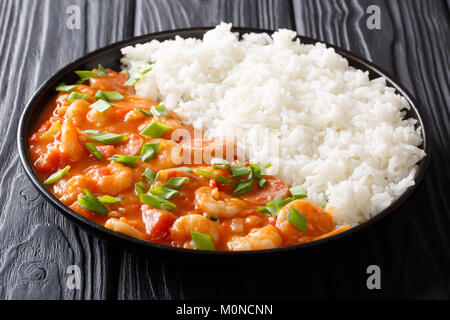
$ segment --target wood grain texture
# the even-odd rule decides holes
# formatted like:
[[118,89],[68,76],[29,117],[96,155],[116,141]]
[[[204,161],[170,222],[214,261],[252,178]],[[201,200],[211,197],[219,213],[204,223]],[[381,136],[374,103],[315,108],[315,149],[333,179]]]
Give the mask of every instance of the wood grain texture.
[[[0,299],[114,299],[271,298],[430,298],[448,299],[450,295],[450,207],[448,193],[450,189],[450,125],[449,62],[450,31],[449,1],[430,0],[383,1],[379,0],[317,1],[249,0],[137,0],[133,1],[111,0],[5,0],[0,2],[0,98],[0,112],[5,116],[0,119],[0,265]],[[137,35],[170,29],[214,25],[221,21],[231,22],[236,26],[275,29],[284,27],[294,29],[300,34],[327,41],[366,57],[392,74],[414,94],[431,124],[433,151],[431,165],[424,181],[404,206],[396,213],[366,231],[324,248],[272,259],[265,258],[219,261],[190,261],[138,254],[109,246],[94,238],[65,219],[41,197],[26,178],[18,160],[15,137],[18,117],[27,100],[41,83],[63,66],[86,53],[107,44]],[[382,291],[369,291],[366,287],[366,267],[377,263],[382,271]],[[78,264],[82,270],[82,290],[70,290],[65,286],[67,265]],[[79,5],[82,15],[81,30],[70,30],[65,26],[67,6]],[[366,27],[367,7],[374,4],[381,8],[381,30],[370,30]]]

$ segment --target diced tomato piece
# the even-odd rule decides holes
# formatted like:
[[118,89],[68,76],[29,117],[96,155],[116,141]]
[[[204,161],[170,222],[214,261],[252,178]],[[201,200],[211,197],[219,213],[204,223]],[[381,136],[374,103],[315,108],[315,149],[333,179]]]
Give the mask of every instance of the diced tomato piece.
[[151,240],[159,240],[165,237],[168,233],[170,228],[177,218],[174,214],[169,211],[158,209],[153,208],[147,205],[143,205],[141,208],[143,221],[145,225],[146,229],[146,233],[149,235]]

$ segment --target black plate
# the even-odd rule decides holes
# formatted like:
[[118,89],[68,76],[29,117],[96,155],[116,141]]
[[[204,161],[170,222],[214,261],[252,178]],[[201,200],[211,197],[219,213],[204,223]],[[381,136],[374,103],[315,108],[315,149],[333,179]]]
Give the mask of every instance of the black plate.
[[[40,114],[50,99],[55,93],[55,88],[60,82],[71,83],[77,82],[78,78],[74,73],[75,70],[89,70],[95,68],[100,62],[103,66],[117,70],[120,69],[121,48],[139,43],[147,42],[154,39],[161,41],[171,39],[178,35],[184,38],[190,37],[201,38],[205,32],[212,28],[197,28],[193,29],[181,29],[150,34],[118,42],[89,53],[64,67],[42,85],[29,101],[21,116],[18,128],[18,145],[21,161],[29,178],[41,194],[64,215],[95,235],[110,243],[117,244],[127,249],[136,249],[148,251],[150,248],[161,253],[174,253],[204,255],[248,255],[289,252],[306,248],[325,244],[348,236],[371,225],[395,211],[411,194],[423,178],[428,166],[431,150],[428,127],[417,103],[409,92],[382,69],[368,61],[352,53],[324,42],[305,37],[298,36],[302,43],[309,44],[320,42],[335,49],[335,51],[346,58],[351,66],[369,72],[369,77],[373,79],[381,76],[385,77],[388,86],[395,88],[397,93],[405,97],[412,108],[408,112],[407,117],[416,118],[422,129],[423,143],[422,147],[427,155],[419,164],[419,168],[415,177],[415,185],[409,188],[403,195],[387,208],[371,219],[340,234],[319,240],[299,245],[267,250],[238,252],[216,251],[197,251],[171,247],[140,240],[107,229],[99,225],[71,210],[50,193],[37,178],[31,164],[28,152],[28,138],[35,126]],[[262,32],[273,33],[273,31],[247,28],[233,28],[232,31],[242,34],[252,32]]]

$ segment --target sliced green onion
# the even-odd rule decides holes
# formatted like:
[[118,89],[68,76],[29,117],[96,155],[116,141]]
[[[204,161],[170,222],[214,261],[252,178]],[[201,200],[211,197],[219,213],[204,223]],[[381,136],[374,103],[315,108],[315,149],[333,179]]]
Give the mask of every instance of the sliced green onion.
[[164,186],[159,186],[149,190],[149,192],[153,194],[154,195],[158,196],[167,200],[170,200],[176,197],[180,194],[180,192],[176,190],[168,188]]
[[152,70],[152,67],[148,64],[147,63],[137,68],[137,71],[138,75],[130,78],[125,84],[125,86],[134,86],[136,83],[138,81],[147,73],[151,70]]
[[157,138],[161,137],[164,133],[168,131],[171,127],[164,124],[156,121],[152,121],[152,123],[147,126],[140,134],[140,135],[148,137]]
[[187,182],[189,181],[189,178],[187,177],[171,177],[167,182],[165,185],[166,187],[174,189],[178,189],[182,186]]
[[193,173],[193,169],[188,167],[177,167],[173,168],[164,169],[162,170],[171,171],[183,171],[189,173]]
[[229,168],[231,173],[233,177],[238,177],[247,176],[250,174],[251,170],[251,169],[243,165],[230,165]]
[[46,180],[44,182],[45,185],[52,184],[58,181],[70,170],[70,166],[66,166],[66,167],[54,173]]
[[287,217],[288,222],[294,226],[299,230],[305,233],[306,233],[307,221],[306,217],[304,216],[298,211],[293,207],[291,206],[288,214]]
[[124,164],[124,165],[133,167],[136,166],[137,163],[140,157],[138,156],[133,156],[116,154],[109,158],[108,159],[108,160]]
[[220,219],[218,217],[208,214],[204,214],[204,216],[212,221],[220,223]]
[[234,194],[239,196],[249,192],[251,191],[253,182],[255,180],[251,179],[247,179],[249,180],[240,181],[236,187],[233,192]]
[[87,189],[83,189],[83,191],[86,195],[81,197],[78,199],[78,203],[84,208],[91,211],[101,214],[105,215],[108,213],[108,209],[101,203],[99,199],[98,199]]
[[278,196],[273,199],[273,200],[268,202],[265,206],[259,206],[257,207],[257,211],[265,215],[277,216],[280,209],[287,204],[296,199],[292,198],[288,198],[284,199],[279,196]]
[[211,161],[211,165],[212,165],[214,169],[218,170],[222,170],[228,168],[229,166],[228,162],[225,160],[221,158],[213,158]]
[[89,79],[93,77],[97,77],[102,76],[106,74],[106,72],[101,64],[99,64],[97,70],[97,72],[95,72],[88,70],[83,70],[75,71],[75,73],[80,77],[80,81],[79,79],[78,83],[82,83]]
[[292,197],[295,199],[300,199],[305,198],[307,197],[307,193],[305,188],[301,186],[296,186],[298,187],[293,187],[289,189],[290,192]]
[[266,171],[271,165],[272,164],[267,164],[267,165],[263,167],[259,165],[255,164],[250,164],[249,166],[252,171],[252,177],[256,179],[262,178],[267,175]]
[[207,234],[191,231],[191,236],[194,243],[195,248],[199,250],[201,250],[216,251],[215,246],[211,237],[209,234]]
[[124,98],[124,96],[118,92],[116,91],[104,91],[98,90],[95,95],[95,98],[100,99],[107,101],[116,100],[123,100]]
[[121,197],[114,197],[109,195],[105,195],[99,199],[100,202],[106,204],[114,204],[119,202],[123,200],[123,198]]
[[142,161],[145,162],[151,160],[156,154],[159,148],[160,144],[161,143],[145,143],[142,147],[140,154]]
[[266,186],[268,181],[264,178],[260,178],[262,179],[259,179],[258,184],[259,188],[262,188]]
[[325,203],[317,205],[323,209],[325,209],[327,204]]
[[92,153],[95,158],[96,159],[100,161],[103,160],[104,156],[103,155],[96,147],[93,143],[87,142],[89,143],[85,143],[86,148]]
[[160,117],[164,116],[169,115],[169,113],[164,105],[156,105],[151,107],[151,111],[155,117]]
[[154,208],[166,210],[170,210],[169,211],[178,209],[177,208],[177,206],[173,203],[160,197],[154,195],[150,195],[146,193],[144,193],[139,195],[140,201],[145,204],[149,205]]
[[156,176],[156,175],[151,169],[147,168],[146,168],[142,175],[147,182],[151,184],[153,184],[155,180]]
[[69,102],[73,102],[77,100],[85,100],[89,97],[88,94],[85,94],[77,92],[71,92],[71,93],[67,99]]
[[93,130],[86,130],[82,132],[86,134],[91,140],[105,144],[113,144],[127,140],[129,138],[125,135],[106,132],[101,133],[97,131]]
[[55,89],[56,91],[63,92],[70,92],[74,90],[79,86],[77,85],[67,85],[64,83],[60,83]]
[[139,195],[147,192],[148,188],[148,187],[144,182],[140,181],[140,182],[135,183],[135,187],[134,190],[137,195]]
[[140,112],[147,116],[151,117],[153,116],[151,112],[141,109],[136,107],[135,109]]
[[212,180],[214,180],[221,183],[231,184],[235,184],[235,181],[231,179],[224,177],[213,172],[208,171],[200,169],[195,170],[202,176]]
[[109,109],[113,106],[112,104],[104,100],[101,99],[90,105],[90,108],[92,108],[96,110],[101,113],[103,113]]

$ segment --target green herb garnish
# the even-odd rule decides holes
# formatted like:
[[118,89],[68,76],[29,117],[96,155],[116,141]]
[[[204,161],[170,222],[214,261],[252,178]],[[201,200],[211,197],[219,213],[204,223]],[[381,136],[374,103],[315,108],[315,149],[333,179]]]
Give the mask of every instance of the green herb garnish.
[[199,250],[201,250],[216,251],[215,246],[210,235],[202,233],[191,231],[191,236],[194,243],[195,248]]
[[89,97],[88,94],[85,94],[77,92],[71,92],[71,93],[67,99],[69,102],[73,102],[77,100],[85,100]]
[[108,159],[108,160],[124,164],[124,165],[132,167],[136,166],[137,163],[140,157],[138,156],[133,156],[116,154],[109,158]]
[[171,127],[164,124],[156,121],[152,121],[152,123],[147,126],[140,134],[140,135],[148,137],[157,138],[161,137],[164,133],[168,131]]
[[176,190],[168,188],[164,186],[159,186],[149,190],[149,192],[153,194],[154,195],[158,196],[167,200],[170,200],[176,197],[180,194],[180,192]]
[[100,161],[103,160],[104,157],[102,153],[99,151],[98,150],[94,144],[89,142],[90,143],[85,143],[86,148],[92,153],[95,158],[96,159]]
[[169,211],[178,209],[177,208],[177,206],[173,203],[167,200],[157,196],[148,194],[147,193],[143,193],[139,195],[139,197],[141,202],[150,206],[154,208],[166,210],[170,210]]
[[81,197],[78,199],[78,203],[84,208],[91,211],[104,215],[108,214],[108,209],[101,203],[99,199],[98,199],[87,189],[83,189],[83,191],[86,195]]
[[307,220],[305,216],[304,216],[298,211],[293,207],[291,206],[289,212],[287,216],[287,221],[299,230],[305,233],[306,233],[307,227]]
[[101,133],[97,131],[93,130],[86,130],[82,132],[86,134],[91,140],[105,144],[113,144],[127,140],[128,138],[126,135],[104,132]]
[[145,143],[142,147],[140,154],[142,161],[145,162],[151,160],[156,154],[159,148],[160,144],[161,143]]
[[52,184],[58,181],[70,170],[70,166],[66,166],[66,167],[52,174],[48,179],[43,182],[45,185]]

